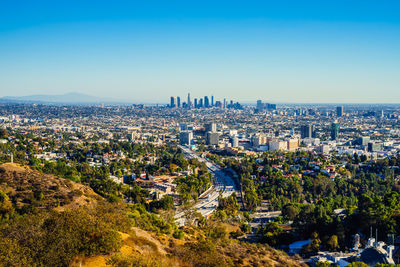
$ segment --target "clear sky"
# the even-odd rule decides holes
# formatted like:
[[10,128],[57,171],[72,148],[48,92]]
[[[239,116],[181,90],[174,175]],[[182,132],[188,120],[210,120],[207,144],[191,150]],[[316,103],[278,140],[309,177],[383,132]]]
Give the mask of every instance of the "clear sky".
[[284,0],[268,1],[216,1],[150,1],[110,1],[58,0],[46,1],[0,0],[0,96],[16,96],[36,94],[57,94],[77,92],[138,102],[167,103],[170,95],[179,95],[185,98],[190,90],[192,98],[213,94],[217,100],[224,97],[242,101],[254,101],[258,99],[274,102],[369,102],[400,103],[400,1],[339,0],[293,1]]

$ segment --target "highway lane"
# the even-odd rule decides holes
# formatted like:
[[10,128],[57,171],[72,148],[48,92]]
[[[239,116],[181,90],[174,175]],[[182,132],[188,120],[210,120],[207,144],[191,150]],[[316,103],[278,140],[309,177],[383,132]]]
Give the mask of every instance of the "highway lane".
[[[213,178],[213,188],[206,197],[200,198],[196,204],[193,207],[205,217],[206,217],[215,211],[218,206],[218,198],[221,192],[223,197],[227,197],[234,193],[234,192],[239,193],[239,192],[232,178],[223,171],[217,166],[211,162],[199,156],[194,152],[186,147],[180,146],[186,158],[197,158],[200,162],[204,162],[206,165]],[[175,215],[176,222],[180,224],[184,224],[184,218],[183,220],[184,213],[180,212]]]

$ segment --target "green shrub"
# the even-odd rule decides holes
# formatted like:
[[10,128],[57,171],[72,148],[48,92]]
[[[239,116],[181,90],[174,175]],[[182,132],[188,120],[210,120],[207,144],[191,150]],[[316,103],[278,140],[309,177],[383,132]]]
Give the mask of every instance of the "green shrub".
[[178,229],[174,231],[173,236],[174,238],[179,239],[183,239],[184,237],[184,232],[182,230]]

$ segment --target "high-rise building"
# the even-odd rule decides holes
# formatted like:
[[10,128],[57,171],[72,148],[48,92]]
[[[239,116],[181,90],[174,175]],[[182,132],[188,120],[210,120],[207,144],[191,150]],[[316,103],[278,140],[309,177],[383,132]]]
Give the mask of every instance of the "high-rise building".
[[367,146],[370,141],[370,137],[368,136],[362,136],[364,137],[360,137],[356,139],[355,139],[353,143],[354,145]]
[[199,108],[203,108],[203,98],[200,98],[199,104]]
[[190,97],[190,93],[188,93],[187,102],[187,107],[189,110],[192,106]]
[[256,108],[258,111],[262,111],[263,109],[263,105],[262,100],[257,100],[257,103]]
[[175,97],[173,96],[171,96],[170,103],[170,107],[172,108],[176,107]]
[[368,150],[369,152],[382,151],[383,149],[383,145],[380,143],[373,142],[369,142],[368,145]]
[[258,147],[258,146],[266,144],[267,140],[265,136],[261,134],[257,134],[252,136],[251,140],[253,147]]
[[309,124],[307,125],[305,125],[301,126],[300,130],[301,136],[302,139],[306,138],[310,138],[313,137],[313,133],[314,129],[313,125]]
[[188,124],[186,123],[180,123],[180,131],[187,131],[188,129]]
[[238,147],[239,145],[239,140],[237,136],[236,135],[231,138],[231,143],[232,147]]
[[192,124],[184,123],[180,123],[180,131],[193,131],[193,126]]
[[209,124],[205,124],[205,131],[208,132],[216,132],[217,130],[216,123],[207,123]]
[[194,100],[194,108],[198,108],[198,101],[196,97]]
[[206,137],[206,144],[209,145],[218,145],[219,139],[219,133],[215,132],[207,132]]
[[384,110],[379,111],[381,112],[377,112],[377,117],[381,119],[385,118],[384,117]]
[[339,117],[343,116],[344,109],[343,106],[338,106],[336,109],[337,117]]
[[205,108],[209,108],[209,100],[208,96],[205,96],[204,99],[204,106]]
[[227,107],[227,103],[226,98],[224,98],[223,107],[225,110]]
[[286,141],[273,140],[269,142],[269,150],[287,150],[287,145],[288,145],[287,141]]
[[193,132],[191,131],[181,131],[179,135],[180,144],[183,145],[187,145],[189,146],[193,144]]
[[331,129],[331,138],[332,140],[336,140],[338,139],[339,131],[339,124],[338,122],[334,122],[333,124],[332,122]]
[[299,147],[299,140],[296,138],[292,138],[294,139],[289,139],[287,142],[287,149],[290,151],[294,151],[298,149]]
[[214,98],[215,97],[211,96],[211,105],[213,108],[214,104]]
[[181,101],[179,95],[177,98],[177,107],[180,108],[181,106]]

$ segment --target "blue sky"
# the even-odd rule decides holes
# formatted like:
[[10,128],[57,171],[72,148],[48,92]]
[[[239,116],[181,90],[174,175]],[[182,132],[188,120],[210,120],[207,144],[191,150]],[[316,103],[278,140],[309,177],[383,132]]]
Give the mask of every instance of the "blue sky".
[[12,1],[0,0],[0,95],[58,94],[72,92],[77,92],[138,102],[168,102],[170,95],[179,95],[184,98],[189,90],[194,98],[212,94],[218,99],[225,97],[243,101],[254,101],[258,99],[274,102],[319,102],[400,103],[400,1],[340,1],[174,1]]

